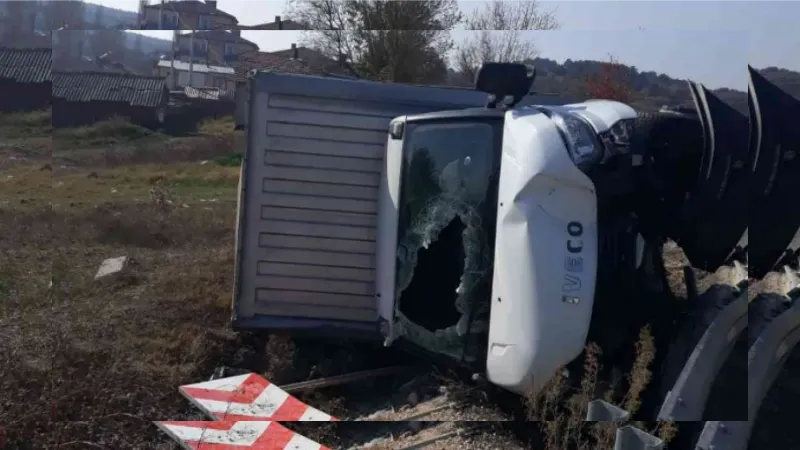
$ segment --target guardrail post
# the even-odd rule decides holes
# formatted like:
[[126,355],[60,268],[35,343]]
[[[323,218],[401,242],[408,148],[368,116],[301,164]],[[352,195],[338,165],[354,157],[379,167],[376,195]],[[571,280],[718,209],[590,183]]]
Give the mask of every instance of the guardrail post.
[[664,447],[664,441],[657,437],[638,428],[631,426],[624,426],[616,430],[616,436],[614,450],[662,450]]
[[594,400],[589,403],[586,417],[586,421],[609,421],[618,422],[626,420],[630,415],[628,411],[602,400]]

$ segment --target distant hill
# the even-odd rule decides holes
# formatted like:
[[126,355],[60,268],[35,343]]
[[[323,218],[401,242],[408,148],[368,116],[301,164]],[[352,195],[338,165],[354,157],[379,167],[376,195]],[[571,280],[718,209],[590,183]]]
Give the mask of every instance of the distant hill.
[[[537,77],[533,87],[536,92],[561,94],[576,99],[586,98],[585,83],[587,76],[598,73],[602,61],[567,60],[562,64],[548,58],[537,58],[525,62],[536,66]],[[639,71],[636,67],[621,65],[624,74],[630,81],[637,95],[633,105],[642,110],[655,110],[664,105],[691,105],[692,101],[686,81],[651,71]],[[768,79],[794,96],[800,98],[800,73],[774,67],[759,70]],[[744,114],[748,114],[747,92],[723,88],[712,91],[720,98]],[[459,81],[459,74],[450,70],[450,81],[455,84],[463,84],[463,80]]]
[[800,99],[800,73],[785,69],[774,67],[768,67],[760,70],[760,72],[769,80],[790,94]]
[[[84,3],[83,10],[83,18],[85,21],[99,25],[105,28],[117,29],[127,25],[135,25],[137,18],[137,13],[133,11],[128,11],[91,3]],[[101,23],[96,23],[97,17],[101,17]]]
[[[691,105],[692,101],[686,80],[676,79],[665,74],[652,71],[640,71],[635,67],[622,64],[622,73],[630,82],[637,95],[634,104],[637,108],[645,110],[655,110],[664,105]],[[575,61],[567,59],[563,64],[545,58],[538,58],[529,62],[537,68],[537,77],[534,87],[537,91],[546,92],[567,92],[578,98],[585,98],[585,81],[588,76],[598,73],[602,62],[582,60]],[[713,90],[719,97],[743,113],[747,113],[747,92],[724,88]]]
[[[83,16],[84,20],[92,25],[92,29],[130,29],[135,26],[137,19],[137,13],[132,11],[128,11],[105,6],[91,3],[84,3]],[[126,47],[133,49],[140,44],[140,51],[146,54],[160,53],[170,51],[172,41],[131,33],[127,36],[126,43]]]
[[[681,104],[689,105],[693,103],[685,80],[678,79],[651,71],[640,71],[635,67],[623,65],[624,72],[639,96],[635,103],[638,108],[649,110],[656,109],[666,104],[674,105]],[[577,94],[579,99],[584,97],[584,81],[588,75],[597,73],[601,63],[597,61],[578,61],[566,60],[563,64],[544,58],[538,58],[530,62],[537,68],[537,77],[534,87],[539,92],[566,92]],[[759,69],[765,77],[790,94],[800,98],[800,72],[774,67]],[[748,114],[747,92],[725,88],[712,90],[718,97],[743,113]]]

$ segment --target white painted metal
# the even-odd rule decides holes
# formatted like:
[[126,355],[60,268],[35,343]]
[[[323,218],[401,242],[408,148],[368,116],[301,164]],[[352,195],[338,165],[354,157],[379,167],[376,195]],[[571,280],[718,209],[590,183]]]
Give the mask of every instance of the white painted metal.
[[[594,298],[598,246],[597,201],[593,183],[572,161],[555,122],[534,109],[506,112],[499,189],[499,198],[487,369],[488,380],[511,391],[523,394],[539,388],[550,379],[558,368],[577,357],[583,349],[588,332]],[[567,248],[569,243],[583,249],[577,254],[570,253]],[[571,223],[583,230],[567,230]]]

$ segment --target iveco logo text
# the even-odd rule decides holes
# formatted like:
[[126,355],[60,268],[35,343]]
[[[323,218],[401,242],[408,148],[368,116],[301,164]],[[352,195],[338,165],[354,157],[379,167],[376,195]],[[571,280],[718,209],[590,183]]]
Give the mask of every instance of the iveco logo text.
[[572,293],[580,291],[582,283],[579,275],[583,270],[583,259],[580,255],[583,249],[583,242],[581,238],[583,234],[583,224],[574,221],[567,224],[567,232],[569,236],[566,243],[568,253],[565,259],[565,268],[567,272],[565,273],[562,288],[562,301],[566,303],[577,304],[581,300]]

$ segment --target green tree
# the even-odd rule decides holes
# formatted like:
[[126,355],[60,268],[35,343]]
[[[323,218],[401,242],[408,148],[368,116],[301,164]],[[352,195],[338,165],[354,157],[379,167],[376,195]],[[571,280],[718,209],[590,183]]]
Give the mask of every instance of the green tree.
[[356,75],[376,80],[416,83],[443,83],[447,75],[445,56],[454,46],[449,32],[459,23],[462,17],[455,0],[388,1],[384,0],[290,0],[287,15],[292,19],[305,24],[314,31],[307,32],[304,38],[305,44],[320,51],[331,58],[338,59]]

